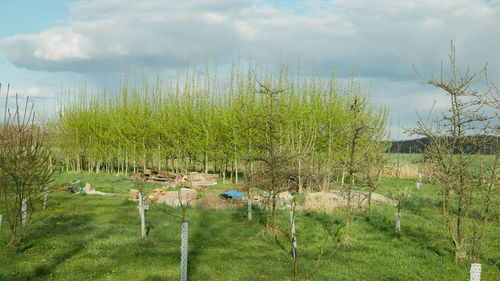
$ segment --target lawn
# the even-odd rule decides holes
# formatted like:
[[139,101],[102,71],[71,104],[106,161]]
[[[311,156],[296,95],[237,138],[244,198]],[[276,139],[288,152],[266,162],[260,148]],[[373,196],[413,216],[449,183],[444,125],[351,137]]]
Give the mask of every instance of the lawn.
[[[108,197],[60,192],[50,194],[47,211],[38,210],[28,241],[16,249],[7,248],[8,228],[5,220],[0,231],[0,280],[179,280],[180,244],[180,222],[154,205],[145,215],[150,232],[145,240],[140,238],[139,220],[136,203],[128,201],[128,190],[134,186],[127,178],[104,174],[72,174],[62,173],[56,175],[56,183],[78,179],[92,184],[97,190],[120,194]],[[351,241],[349,245],[332,250],[336,245],[332,236],[344,224],[344,217],[341,212],[330,214],[298,211],[297,226],[301,280],[315,272],[309,280],[468,280],[470,263],[453,264],[450,245],[438,214],[439,196],[432,185],[425,185],[421,190],[415,190],[407,207],[403,210],[402,227],[403,235],[399,241],[393,234],[394,208],[384,205],[377,205],[369,214],[361,213],[356,215],[351,229]],[[266,217],[264,211],[255,208],[254,221],[247,223],[245,209],[224,210],[190,209],[187,216],[190,223],[189,248],[189,280],[291,280],[293,276],[291,255],[286,243],[267,234],[262,223]],[[500,227],[498,221],[498,207],[496,207],[489,233],[490,243],[485,247],[482,276],[482,280],[500,280]],[[385,179],[379,192],[386,195],[399,186],[414,186],[415,179]],[[280,211],[280,223],[286,227],[288,221],[287,211]],[[318,258],[323,251],[321,262],[316,266]]]

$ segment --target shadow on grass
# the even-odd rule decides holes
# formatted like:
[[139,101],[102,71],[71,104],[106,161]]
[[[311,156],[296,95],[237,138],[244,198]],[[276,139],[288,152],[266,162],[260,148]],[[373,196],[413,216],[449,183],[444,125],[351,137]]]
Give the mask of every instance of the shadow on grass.
[[46,276],[50,275],[52,273],[56,270],[58,266],[82,251],[86,248],[87,242],[86,240],[81,240],[73,243],[67,250],[52,257],[51,258],[52,261],[45,264],[36,266],[32,271],[28,272],[23,272],[18,275],[8,277],[11,279],[4,279],[7,280],[17,281],[32,280],[46,280]]
[[38,238],[53,237],[59,235],[69,235],[76,234],[83,235],[92,233],[94,231],[94,227],[91,224],[93,220],[92,216],[88,215],[76,214],[58,214],[47,217],[36,226],[32,228],[30,232],[32,238]]
[[213,225],[217,223],[214,218],[215,213],[207,212],[201,212],[200,216],[196,219],[197,223],[195,224],[190,223],[191,234],[192,232],[191,238],[189,242],[191,251],[188,251],[188,276],[191,276],[197,272],[197,264],[198,264],[203,250],[200,244],[206,244],[212,245],[214,238],[219,236],[221,231],[224,231],[217,228],[221,226]]
[[[452,250],[448,242],[445,237],[445,232],[439,232],[436,228],[430,221],[427,226],[416,223],[409,218],[405,219],[405,214],[410,213],[403,210],[401,224],[401,239],[407,239],[426,248],[431,251],[440,256],[452,255]],[[373,229],[386,233],[388,238],[397,238],[395,231],[395,218],[383,212],[379,209],[375,209],[364,217],[364,221]]]

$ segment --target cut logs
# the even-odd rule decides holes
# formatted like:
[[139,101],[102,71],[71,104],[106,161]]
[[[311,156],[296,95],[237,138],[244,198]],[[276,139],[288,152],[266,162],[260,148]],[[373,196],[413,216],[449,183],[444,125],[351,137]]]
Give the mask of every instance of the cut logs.
[[162,171],[149,169],[145,169],[140,173],[136,173],[132,175],[132,180],[140,178],[147,182],[159,183],[166,186],[166,187],[183,186],[194,188],[198,188],[209,187],[217,184],[218,174],[210,174],[194,172],[186,173],[185,174],[179,173],[175,173],[167,171]]

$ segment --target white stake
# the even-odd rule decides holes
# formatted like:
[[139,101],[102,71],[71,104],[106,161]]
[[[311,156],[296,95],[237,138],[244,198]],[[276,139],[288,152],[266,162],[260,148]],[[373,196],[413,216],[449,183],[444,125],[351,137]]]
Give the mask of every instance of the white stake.
[[181,272],[181,276],[180,280],[183,281],[187,281],[187,277],[188,273],[187,271],[188,261],[188,230],[189,232],[188,226],[188,222],[183,222],[182,224],[181,239],[181,263],[180,267]]
[[481,271],[481,264],[477,263],[473,263],[475,264],[471,264],[470,275],[470,281],[480,281]]
[[3,217],[4,216],[0,215],[0,229],[1,231],[2,221]]
[[47,201],[48,197],[48,189],[47,187],[43,190],[45,190],[45,192],[43,204],[43,210],[47,209],[46,208]]
[[22,199],[22,204],[21,208],[22,207],[21,211],[22,219],[22,226],[25,226],[27,222],[27,212],[26,199]]

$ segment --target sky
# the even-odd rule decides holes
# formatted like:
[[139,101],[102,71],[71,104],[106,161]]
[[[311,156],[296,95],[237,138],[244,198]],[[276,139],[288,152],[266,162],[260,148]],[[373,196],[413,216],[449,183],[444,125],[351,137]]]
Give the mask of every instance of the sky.
[[84,0],[0,0],[0,82],[2,86],[0,96],[5,96],[7,83],[11,88],[11,92],[30,97],[42,115],[52,116],[57,109],[57,95],[64,89],[86,85],[92,87],[105,87],[110,93],[117,89],[121,77],[130,69],[144,71],[153,75],[160,71],[167,81],[189,65],[203,64],[208,60],[223,72],[238,57],[251,60],[262,69],[273,73],[284,58],[291,63],[299,62],[306,71],[313,65],[326,76],[332,71],[340,81],[349,78],[353,73],[358,76],[374,104],[388,106],[392,139],[407,139],[403,129],[415,126],[418,114],[424,115],[433,104],[436,112],[447,108],[447,98],[441,91],[423,83],[423,79],[414,72],[413,64],[424,77],[439,75],[441,64],[448,58],[451,39],[456,47],[457,61],[463,70],[468,65],[474,70],[480,70],[487,62],[489,80],[500,85],[500,0],[289,0]]

